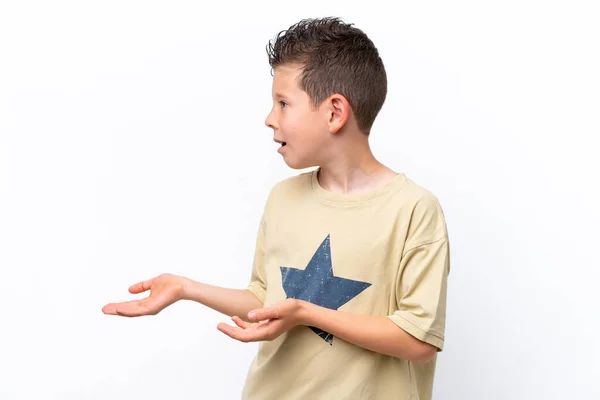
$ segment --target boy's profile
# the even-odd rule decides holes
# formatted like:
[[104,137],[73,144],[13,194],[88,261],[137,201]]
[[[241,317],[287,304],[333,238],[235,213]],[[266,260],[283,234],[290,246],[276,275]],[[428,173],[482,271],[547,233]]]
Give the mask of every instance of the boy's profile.
[[449,240],[442,208],[434,194],[376,160],[370,149],[368,138],[374,121],[385,100],[387,89],[386,71],[375,45],[361,30],[337,18],[305,19],[283,31],[266,47],[273,74],[273,106],[264,123],[271,129],[285,163],[293,169],[319,167],[276,183],[268,196],[258,231],[250,283],[246,289],[221,288],[167,273],[129,287],[131,294],[150,290],[149,298],[105,305],[102,312],[129,317],[156,314],[179,299],[193,300],[232,317],[233,325],[219,323],[219,330],[240,342],[261,341],[259,350],[250,367],[242,395],[243,399],[431,399],[436,358],[444,343],[447,277],[450,269]]

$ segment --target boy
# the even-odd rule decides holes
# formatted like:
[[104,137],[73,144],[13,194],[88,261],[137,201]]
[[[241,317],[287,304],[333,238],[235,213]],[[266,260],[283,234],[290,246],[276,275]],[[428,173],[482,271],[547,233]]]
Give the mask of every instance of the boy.
[[261,341],[258,354],[251,365],[242,395],[243,399],[431,399],[437,351],[443,350],[447,276],[450,268],[448,235],[441,205],[431,192],[377,161],[370,150],[368,140],[371,127],[388,93],[385,69],[374,45],[362,31],[336,18],[304,19],[281,33],[267,48],[273,73],[273,106],[265,122],[274,131],[274,140],[282,145],[278,150],[287,165],[296,170],[318,165],[317,169],[276,183],[268,197],[259,229],[250,283],[246,290],[219,288],[167,273],[129,287],[131,294],[151,290],[149,298],[104,306],[104,313],[131,316],[155,314],[179,299],[194,300],[231,317],[236,326],[220,323],[217,329],[242,342]]

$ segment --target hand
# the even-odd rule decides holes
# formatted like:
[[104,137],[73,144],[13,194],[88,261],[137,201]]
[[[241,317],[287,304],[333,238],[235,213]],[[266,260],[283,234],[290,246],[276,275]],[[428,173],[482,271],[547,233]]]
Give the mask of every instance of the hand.
[[147,298],[118,303],[109,303],[102,308],[102,312],[108,314],[135,317],[145,315],[155,315],[168,306],[181,299],[184,293],[186,278],[171,274],[162,274],[154,278],[134,284],[128,288],[130,293],[135,294],[150,290],[150,294]]
[[298,299],[289,298],[271,307],[257,309],[249,312],[248,317],[249,323],[236,316],[231,317],[237,327],[234,327],[224,323],[218,324],[217,328],[222,332],[233,338],[243,342],[264,341],[270,341],[275,339],[285,332],[294,327],[302,324],[300,313],[302,308],[302,304]]

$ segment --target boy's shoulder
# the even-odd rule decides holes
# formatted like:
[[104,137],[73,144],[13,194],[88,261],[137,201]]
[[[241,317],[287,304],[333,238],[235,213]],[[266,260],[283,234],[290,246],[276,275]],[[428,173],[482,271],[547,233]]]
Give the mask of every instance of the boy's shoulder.
[[286,178],[281,179],[271,186],[271,188],[268,193],[268,202],[284,200],[290,196],[295,197],[302,193],[307,193],[310,188],[312,170],[307,172],[303,172]]
[[306,171],[280,180],[275,183],[272,188],[271,192],[298,190],[306,189],[307,184],[310,184],[310,180],[314,171]]

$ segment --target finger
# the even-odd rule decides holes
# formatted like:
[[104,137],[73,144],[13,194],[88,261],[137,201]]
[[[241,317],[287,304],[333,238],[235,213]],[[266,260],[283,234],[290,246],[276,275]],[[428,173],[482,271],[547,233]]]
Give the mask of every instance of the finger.
[[147,315],[152,315],[156,313],[154,307],[150,307],[148,302],[144,300],[134,300],[136,301],[122,303],[117,306],[115,311],[117,315],[125,316],[130,317],[135,317]]
[[216,326],[218,330],[232,338],[237,340],[244,341],[243,338],[243,329],[238,327],[234,327],[229,325],[225,323],[220,323]]
[[248,329],[243,329],[238,327],[234,327],[224,323],[219,323],[217,327],[220,331],[232,338],[244,342],[250,342],[266,340],[267,334],[264,330]]
[[144,300],[133,300],[133,301],[118,303],[110,303],[103,307],[102,311],[106,314],[118,315],[123,316],[133,317],[152,314],[154,311],[148,305]]
[[262,308],[253,310],[248,313],[248,319],[251,321],[258,321],[270,319],[275,319],[279,318],[279,310],[274,307],[269,308]]
[[129,287],[129,292],[133,294],[141,293],[151,288],[152,284],[153,278],[151,279],[139,282]]
[[110,304],[106,304],[102,309],[102,312],[106,314],[117,315],[116,308],[117,308],[119,303],[108,303]]
[[237,316],[233,316],[232,319],[238,326],[245,329],[251,326],[251,324],[243,320]]

